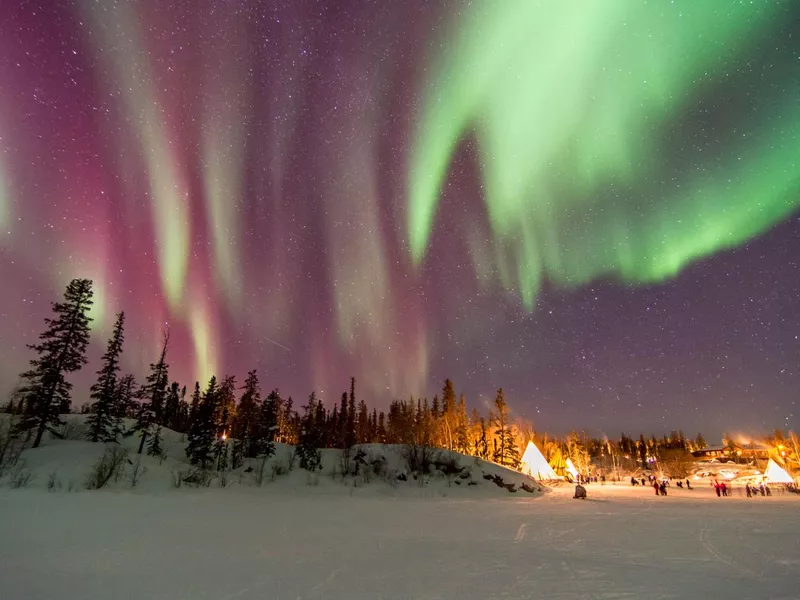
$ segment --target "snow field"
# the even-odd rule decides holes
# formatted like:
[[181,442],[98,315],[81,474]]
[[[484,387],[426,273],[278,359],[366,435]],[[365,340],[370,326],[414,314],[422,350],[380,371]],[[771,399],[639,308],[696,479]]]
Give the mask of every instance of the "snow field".
[[36,489],[0,490],[0,599],[82,599],[311,599],[664,598],[797,598],[800,561],[798,497],[791,495],[749,500],[744,498],[717,499],[711,490],[677,493],[661,498],[639,487],[589,485],[589,500],[572,500],[569,485],[542,496],[510,494],[472,499],[424,495],[389,496],[355,492],[342,486],[322,488],[288,486],[265,489],[185,489],[160,492],[113,491],[48,493]]

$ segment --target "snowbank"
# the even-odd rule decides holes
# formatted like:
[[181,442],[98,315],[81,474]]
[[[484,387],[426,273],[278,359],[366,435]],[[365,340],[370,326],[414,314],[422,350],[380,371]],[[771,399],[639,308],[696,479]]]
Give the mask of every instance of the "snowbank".
[[[521,473],[481,459],[444,450],[396,445],[371,444],[355,446],[346,455],[340,449],[323,449],[321,470],[311,473],[299,468],[292,445],[276,444],[276,454],[262,464],[249,458],[240,468],[222,474],[214,472],[198,487],[259,488],[275,490],[303,488],[306,493],[334,492],[388,495],[459,496],[468,497],[507,496],[511,493],[541,495],[547,488]],[[137,454],[139,436],[123,438],[120,445],[87,442],[83,435],[84,415],[69,415],[64,440],[46,438],[41,448],[24,450],[19,467],[30,470],[30,480],[25,487],[62,491],[85,490],[88,476],[107,448],[125,448],[128,453],[119,474],[107,483],[109,489],[164,493],[184,486],[197,470],[185,460],[185,435],[162,428],[166,457],[162,459]],[[428,464],[421,473],[409,469],[408,452],[424,453]],[[4,483],[9,484],[9,474]]]

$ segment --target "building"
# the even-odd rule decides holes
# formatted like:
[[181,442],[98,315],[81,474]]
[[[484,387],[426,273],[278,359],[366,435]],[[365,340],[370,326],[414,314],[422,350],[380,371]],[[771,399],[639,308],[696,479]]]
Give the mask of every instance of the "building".
[[771,449],[768,445],[756,442],[740,443],[733,442],[726,446],[708,447],[692,452],[693,457],[701,459],[716,459],[722,462],[726,462],[732,460],[736,462],[742,461],[749,462],[753,460],[765,460],[769,459]]

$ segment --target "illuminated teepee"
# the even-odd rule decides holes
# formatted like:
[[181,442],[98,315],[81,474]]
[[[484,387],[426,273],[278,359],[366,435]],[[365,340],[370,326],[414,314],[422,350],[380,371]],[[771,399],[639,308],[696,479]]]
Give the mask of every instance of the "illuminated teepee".
[[793,480],[786,470],[780,466],[771,458],[770,458],[766,469],[764,473],[764,479],[769,483],[793,483]]
[[579,472],[570,458],[566,459],[565,469],[571,476],[575,480],[577,480]]
[[556,447],[553,452],[551,457],[550,464],[557,476],[562,477],[566,477],[568,474],[566,462],[560,448]]
[[520,470],[524,473],[539,480],[549,480],[558,478],[557,474],[548,463],[539,449],[531,440],[528,445],[522,457],[520,465]]

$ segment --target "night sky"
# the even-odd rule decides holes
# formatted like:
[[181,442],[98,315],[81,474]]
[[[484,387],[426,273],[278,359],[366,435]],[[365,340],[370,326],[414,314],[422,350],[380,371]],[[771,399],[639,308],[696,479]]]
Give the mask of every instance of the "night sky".
[[258,368],[263,385],[303,401],[313,389],[331,404],[356,376],[359,396],[381,409],[393,399],[437,393],[448,376],[471,407],[483,409],[501,385],[513,410],[553,433],[584,427],[596,433],[702,431],[711,439],[724,431],[759,433],[800,423],[800,3],[609,0],[386,1],[382,0],[63,0],[0,0],[0,393],[12,389],[52,303],[74,276],[95,281],[92,363],[75,377],[75,404],[82,404],[116,312],[127,312],[124,368],[140,376],[156,357],[163,327],[170,326],[170,375],[183,383]]

